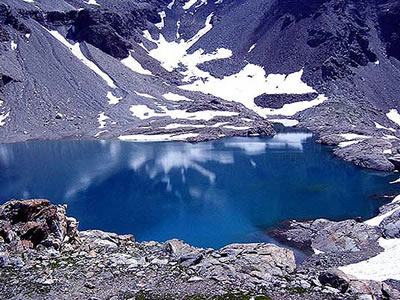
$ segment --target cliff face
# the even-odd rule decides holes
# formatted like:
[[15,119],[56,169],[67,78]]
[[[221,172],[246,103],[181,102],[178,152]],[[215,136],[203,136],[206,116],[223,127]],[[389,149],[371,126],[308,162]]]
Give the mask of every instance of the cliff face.
[[[350,141],[340,155],[356,164],[382,170],[392,170],[393,166],[388,159],[398,151],[397,130],[400,126],[397,110],[399,106],[399,5],[397,1],[299,1],[246,0],[202,1],[113,1],[101,0],[88,3],[70,0],[28,2],[8,0],[0,5],[1,73],[0,88],[0,139],[5,142],[50,138],[115,138],[121,136],[137,139],[151,134],[156,139],[163,137],[174,140],[187,139],[198,141],[234,135],[264,134],[269,135],[274,133],[268,120],[288,119],[319,134],[322,142],[335,145]],[[384,150],[373,146],[385,144]],[[368,163],[362,159],[369,154]],[[348,140],[349,136],[363,137]],[[230,129],[219,124],[230,124]],[[374,155],[369,155],[372,146]]]

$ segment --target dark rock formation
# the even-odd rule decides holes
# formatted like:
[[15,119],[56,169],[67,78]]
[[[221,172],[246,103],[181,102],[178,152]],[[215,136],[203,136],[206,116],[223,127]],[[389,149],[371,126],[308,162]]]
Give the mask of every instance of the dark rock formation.
[[12,79],[10,76],[3,74],[0,73],[0,88],[4,87],[7,84],[13,81],[13,77]]
[[310,101],[315,99],[319,95],[316,93],[310,93],[306,94],[298,94],[300,95],[292,94],[264,94],[259,96],[255,98],[254,103],[259,106],[261,107],[265,107],[277,109],[281,108],[286,104],[288,104],[303,101]]
[[328,285],[339,290],[343,293],[346,292],[349,287],[349,281],[348,277],[344,273],[337,269],[331,269],[321,273],[318,278],[320,282],[324,285]]
[[30,200],[12,200],[3,204],[0,208],[0,237],[12,247],[16,247],[17,249],[34,248],[40,245],[46,247],[52,247],[59,249],[67,243],[73,244],[79,241],[78,232],[78,222],[73,218],[66,216],[66,206],[59,206],[51,205],[48,200],[38,199]]
[[113,26],[120,29],[124,29],[125,31],[120,31],[121,34],[125,34],[126,37],[129,37],[129,28],[133,33],[137,25],[132,21],[133,19],[127,21],[123,19],[121,15],[111,12],[103,13],[102,11],[94,9],[84,9],[78,13],[78,15],[74,23],[71,31],[69,37],[80,42],[85,41],[100,49],[111,56],[118,58],[126,58],[129,54],[129,49],[133,47],[121,36]]
[[400,11],[400,3],[397,1],[380,0],[377,1],[378,9],[378,19],[380,27],[381,34],[383,39],[386,43],[386,48],[388,55],[400,59],[400,17],[399,19]]

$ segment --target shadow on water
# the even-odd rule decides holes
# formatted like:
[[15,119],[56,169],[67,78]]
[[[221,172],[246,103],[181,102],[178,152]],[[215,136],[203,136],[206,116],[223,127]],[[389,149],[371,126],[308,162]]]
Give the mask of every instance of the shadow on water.
[[397,194],[400,188],[388,183],[398,178],[395,174],[377,172],[361,169],[334,157],[330,148],[316,143],[309,132],[283,130],[273,138],[230,138],[198,144],[180,143],[134,143],[114,141],[49,141],[0,145],[0,198],[2,203],[11,198],[27,198],[40,197],[47,198],[56,203],[68,203],[68,212],[80,220],[82,229],[99,229],[121,233],[134,233],[137,240],[155,240],[162,241],[173,238],[179,238],[195,246],[218,248],[233,242],[269,242],[273,240],[263,230],[289,219],[312,219],[322,217],[337,220],[362,216],[365,220],[376,214],[378,207],[391,199],[370,197],[372,195]]

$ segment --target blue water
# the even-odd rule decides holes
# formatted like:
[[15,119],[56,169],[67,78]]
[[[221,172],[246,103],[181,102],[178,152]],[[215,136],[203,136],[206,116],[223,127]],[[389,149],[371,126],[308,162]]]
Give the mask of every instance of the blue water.
[[388,183],[398,178],[394,174],[376,172],[359,168],[333,157],[330,148],[316,144],[309,133],[299,132],[285,132],[271,138],[232,138],[198,144],[178,143],[135,143],[112,141],[60,141],[32,142],[0,145],[0,201],[4,202],[11,198],[49,198],[53,203],[68,204],[68,214],[80,219],[80,229],[99,229],[121,233],[133,233],[137,240],[162,240],[180,238],[196,246],[217,248],[235,242],[271,241],[264,229],[277,225],[283,220],[325,217],[336,220],[361,216],[366,219],[372,217],[386,200],[375,195],[387,193],[399,193],[399,188]]

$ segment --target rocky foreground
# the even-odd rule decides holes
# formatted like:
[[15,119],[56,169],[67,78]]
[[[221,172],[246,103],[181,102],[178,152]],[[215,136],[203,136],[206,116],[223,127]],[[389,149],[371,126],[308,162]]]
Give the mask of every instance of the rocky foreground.
[[301,264],[296,264],[294,253],[290,250],[271,244],[232,244],[218,250],[196,248],[175,239],[164,242],[135,242],[133,235],[120,235],[94,230],[78,232],[78,222],[73,218],[66,216],[66,206],[56,206],[43,199],[11,200],[0,206],[0,299],[214,299],[400,299],[400,294],[394,282],[361,281],[346,275],[334,267],[347,262],[361,260],[380,251],[373,244],[381,234],[378,228],[353,221],[335,222],[324,220],[314,221],[312,228],[316,228],[316,221],[319,225],[316,231],[306,237],[300,227],[292,225],[286,236],[296,233],[303,244],[318,248],[327,252],[311,256]]

